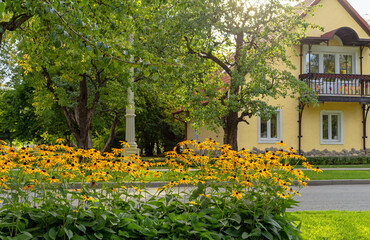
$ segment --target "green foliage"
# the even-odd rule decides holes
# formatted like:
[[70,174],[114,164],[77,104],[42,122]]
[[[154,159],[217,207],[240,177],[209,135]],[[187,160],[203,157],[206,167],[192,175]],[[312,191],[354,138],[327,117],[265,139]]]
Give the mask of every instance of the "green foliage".
[[43,128],[41,121],[39,121],[35,113],[35,109],[32,104],[34,88],[30,85],[15,83],[12,88],[5,87],[0,90],[0,134],[1,138],[10,142],[16,139],[21,139],[25,142],[30,142],[34,140],[38,140],[39,135]]
[[183,123],[177,121],[172,117],[172,113],[175,109],[175,102],[174,95],[167,94],[167,90],[163,91],[162,86],[154,81],[152,82],[145,81],[140,83],[136,92],[136,112],[137,117],[136,124],[136,132],[138,147],[144,151],[146,156],[153,156],[155,150],[157,154],[172,150],[176,145],[176,144],[184,139],[183,133],[184,131]]
[[[311,164],[316,165],[347,165],[362,164],[366,164],[370,163],[370,158],[367,156],[336,156],[338,157],[332,156],[325,156],[321,157],[307,157],[307,161]],[[295,162],[291,162],[292,166],[297,164]]]

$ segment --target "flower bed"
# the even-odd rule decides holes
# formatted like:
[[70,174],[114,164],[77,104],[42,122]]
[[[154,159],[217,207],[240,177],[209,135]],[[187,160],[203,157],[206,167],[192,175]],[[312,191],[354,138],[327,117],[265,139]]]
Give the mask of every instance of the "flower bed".
[[[9,236],[19,239],[262,239],[283,239],[298,238],[298,230],[291,219],[285,215],[285,210],[296,203],[292,198],[301,187],[305,187],[308,179],[301,170],[292,168],[288,162],[299,159],[305,167],[312,168],[303,157],[296,155],[292,148],[256,155],[244,150],[237,152],[232,150],[226,145],[221,146],[210,138],[203,142],[187,141],[179,144],[179,148],[167,153],[167,160],[163,162],[142,161],[139,156],[121,157],[122,149],[113,149],[113,153],[102,153],[93,149],[89,150],[75,149],[63,145],[61,139],[56,145],[50,146],[43,145],[16,150],[0,144],[0,179],[2,208],[0,214],[0,237],[5,240]],[[175,180],[167,183],[153,194],[148,191],[148,178],[161,180],[162,174],[172,174]],[[150,170],[150,167],[169,166],[169,173]],[[299,187],[292,186],[294,180],[298,180]],[[196,167],[198,171],[189,172]],[[214,152],[221,153],[215,157]],[[179,188],[180,184],[186,187]]]

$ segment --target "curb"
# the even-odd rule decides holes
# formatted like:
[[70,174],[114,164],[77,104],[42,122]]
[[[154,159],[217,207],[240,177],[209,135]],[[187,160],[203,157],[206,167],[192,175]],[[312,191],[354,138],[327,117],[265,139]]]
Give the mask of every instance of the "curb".
[[355,179],[351,180],[312,180],[308,182],[308,186],[316,186],[333,185],[348,185],[365,184],[370,184],[370,179]]

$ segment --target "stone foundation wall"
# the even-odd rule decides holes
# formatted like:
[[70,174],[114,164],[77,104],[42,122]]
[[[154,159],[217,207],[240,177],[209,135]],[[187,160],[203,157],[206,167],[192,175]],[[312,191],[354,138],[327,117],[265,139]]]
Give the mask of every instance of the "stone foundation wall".
[[[322,150],[322,151],[315,149],[306,152],[302,151],[303,156],[308,157],[325,157],[334,156],[339,157],[344,156],[349,157],[354,156],[369,156],[370,158],[370,149],[367,149],[367,153],[365,155],[365,151],[363,149],[359,150],[352,148],[351,150],[347,150],[343,149],[343,150],[339,152],[335,151],[330,151],[326,149]],[[263,150],[262,150],[255,147],[250,151],[253,153],[258,154],[263,153],[267,151],[276,151],[280,149],[272,147],[271,148],[267,148]]]

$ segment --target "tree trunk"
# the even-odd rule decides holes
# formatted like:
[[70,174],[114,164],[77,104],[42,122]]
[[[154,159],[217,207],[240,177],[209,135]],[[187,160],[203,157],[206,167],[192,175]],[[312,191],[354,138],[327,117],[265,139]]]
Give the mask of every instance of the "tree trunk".
[[[78,148],[85,149],[92,149],[92,140],[90,130],[92,121],[95,111],[96,107],[88,108],[88,93],[87,80],[85,75],[80,82],[80,86],[79,91],[80,93],[78,99],[78,105],[73,109],[65,107],[62,107],[65,116],[67,121],[68,126],[70,130],[76,139],[77,141]],[[93,100],[98,102],[99,95]]]
[[[79,95],[77,99],[76,99],[78,104],[73,108],[62,106],[63,113],[67,121],[67,124],[70,130],[76,139],[77,140],[78,148],[89,149],[93,148],[91,135],[90,130],[92,122],[100,97],[99,91],[96,91],[94,95],[92,107],[89,107],[88,103],[89,91],[87,81],[88,76],[85,74],[83,74],[79,85]],[[55,94],[54,85],[48,71],[46,67],[43,67],[43,73],[47,81],[46,86],[48,90],[52,93],[57,101],[59,101],[59,97]],[[99,73],[96,77],[99,78]]]
[[232,149],[237,151],[238,149],[238,144],[237,139],[238,135],[238,124],[239,122],[238,117],[238,113],[236,112],[229,111],[229,113],[225,118],[224,120],[225,124],[223,129],[224,131],[224,144],[228,144],[231,145]]
[[119,119],[119,115],[116,113],[115,117],[112,123],[110,130],[110,134],[106,143],[104,147],[101,152],[102,154],[112,148],[111,147],[116,136],[116,134],[115,130]]

